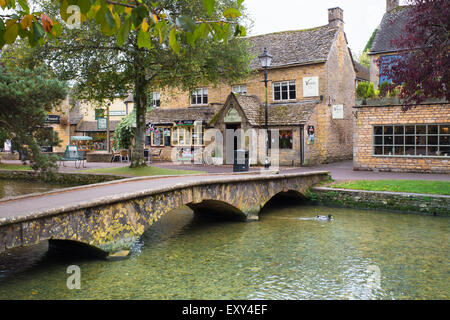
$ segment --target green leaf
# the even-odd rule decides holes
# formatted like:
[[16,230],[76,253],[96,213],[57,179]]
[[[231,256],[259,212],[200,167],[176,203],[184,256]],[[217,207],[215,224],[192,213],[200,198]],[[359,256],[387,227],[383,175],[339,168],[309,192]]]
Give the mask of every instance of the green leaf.
[[41,24],[37,22],[33,22],[33,38],[36,42],[37,41],[43,37],[45,33],[45,32]]
[[29,14],[30,10],[26,0],[18,0],[18,2],[19,4],[26,13]]
[[0,31],[6,30],[5,29],[5,25],[2,19],[0,19]]
[[240,16],[241,16],[241,12],[238,10],[234,8],[230,8],[226,10],[225,10],[223,14],[225,18],[236,18]]
[[146,48],[150,50],[151,48],[151,39],[150,34],[149,32],[145,32],[142,30],[140,30],[138,34],[137,43],[139,48],[145,47]]
[[114,29],[115,25],[115,20],[110,10],[108,9],[107,8],[105,15],[107,24],[108,24],[110,29]]
[[176,24],[180,27],[186,31],[191,32],[191,33],[195,31],[195,27],[196,27],[195,23],[192,19],[191,17],[183,15],[182,15],[176,19]]
[[91,6],[91,1],[89,0],[78,0],[78,6],[79,6],[82,13],[85,14],[90,10]]
[[131,22],[130,18],[127,18],[121,26],[117,35],[117,44],[120,46],[122,46],[125,41],[128,40],[128,36],[130,32],[131,26]]
[[242,4],[244,0],[237,0],[237,5],[239,8]]
[[203,2],[203,4],[206,10],[208,15],[212,15],[214,10],[215,2],[215,0],[202,0]]
[[169,43],[173,51],[177,53],[178,55],[180,52],[180,45],[178,42],[176,30],[177,29],[173,28],[172,29],[170,32],[169,39]]
[[10,44],[14,43],[17,37],[19,32],[19,28],[20,28],[18,23],[14,23],[6,30],[3,37],[6,44]]

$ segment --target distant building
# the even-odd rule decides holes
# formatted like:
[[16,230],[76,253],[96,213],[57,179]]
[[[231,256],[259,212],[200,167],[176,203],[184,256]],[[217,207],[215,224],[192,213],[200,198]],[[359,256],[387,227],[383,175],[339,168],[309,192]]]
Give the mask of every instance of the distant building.
[[[404,113],[399,100],[395,98],[373,100],[372,104],[355,107],[355,116],[354,169],[359,170],[421,172],[450,173],[450,104],[446,101],[429,101],[415,106],[410,110]],[[387,10],[378,29],[369,53],[371,58],[370,79],[376,87],[384,81],[391,80],[379,76],[380,72],[376,62],[380,57],[395,57],[399,54],[392,41],[398,39],[404,32],[405,26],[408,22],[408,17],[411,7],[400,7],[398,0],[387,0]],[[389,67],[389,58],[381,67]],[[409,48],[400,48],[404,50]]]

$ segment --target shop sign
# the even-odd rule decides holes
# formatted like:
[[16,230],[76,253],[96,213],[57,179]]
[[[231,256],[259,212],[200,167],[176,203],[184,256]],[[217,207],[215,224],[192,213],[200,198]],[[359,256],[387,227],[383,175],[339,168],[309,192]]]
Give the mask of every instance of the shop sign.
[[193,120],[177,120],[176,122],[175,120],[175,125],[178,126],[193,126],[195,121]]
[[335,119],[344,119],[344,106],[342,105],[333,105],[332,108],[332,118]]
[[55,124],[59,124],[60,122],[60,116],[58,115],[47,115],[46,120],[45,122],[48,123]]
[[110,111],[109,114],[111,116],[124,116],[126,115],[126,111],[124,110],[122,111]]
[[303,97],[315,97],[319,96],[319,77],[304,77],[303,80]]
[[238,112],[235,108],[230,108],[224,119],[224,123],[233,123],[242,122],[242,119]]

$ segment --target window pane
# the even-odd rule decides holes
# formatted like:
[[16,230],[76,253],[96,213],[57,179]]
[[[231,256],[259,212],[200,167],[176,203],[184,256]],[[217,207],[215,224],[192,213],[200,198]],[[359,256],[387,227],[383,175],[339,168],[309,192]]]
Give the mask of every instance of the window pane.
[[413,126],[406,126],[405,128],[406,134],[415,134],[415,127]]
[[192,105],[196,104],[197,99],[196,101],[196,95],[192,95],[191,100],[191,104],[194,104]]
[[438,126],[436,125],[428,125],[428,134],[437,134],[438,132]]
[[208,96],[207,95],[203,97],[203,104],[208,104]]
[[442,146],[449,146],[450,144],[450,136],[440,136],[439,139],[439,144]]
[[439,156],[439,154],[438,147],[428,147],[427,151],[427,155],[430,156]]
[[403,145],[404,143],[404,136],[395,136],[395,144],[398,145]]
[[441,145],[440,150],[440,155],[443,156],[450,156],[450,147],[442,147]]
[[415,155],[415,147],[413,146],[409,146],[405,147],[405,155]]
[[383,148],[381,147],[375,147],[374,154],[377,155],[382,155],[383,153]]
[[420,125],[416,126],[416,134],[426,134],[426,126],[424,125]]
[[374,134],[377,135],[381,135],[383,132],[382,126],[375,126],[374,129]]
[[450,125],[441,125],[440,128],[440,134],[450,134]]
[[385,136],[384,139],[384,144],[387,145],[392,145],[393,143],[393,137],[391,136]]
[[426,145],[426,136],[417,136],[416,139],[416,145]]
[[296,99],[296,86],[295,82],[290,82],[289,85],[289,98],[292,99]]
[[408,145],[415,145],[415,137],[413,136],[406,136],[405,139],[405,144]]
[[384,126],[384,134],[393,134],[393,127],[391,126]]
[[404,155],[404,147],[396,147],[394,148],[395,154],[396,155]]
[[428,136],[428,145],[437,145],[438,143],[438,137],[436,136]]
[[416,155],[421,156],[425,156],[426,154],[426,147],[422,146],[417,146],[416,149]]
[[394,130],[395,134],[404,134],[404,126],[395,126]]
[[283,87],[282,94],[282,100],[287,100],[288,98],[288,94],[287,90],[285,91]]
[[384,155],[393,155],[393,147],[391,146],[389,147],[384,147]]
[[382,145],[383,140],[382,137],[383,136],[375,136],[374,143],[377,145]]
[[275,92],[274,95],[274,100],[281,100],[281,97],[280,92]]

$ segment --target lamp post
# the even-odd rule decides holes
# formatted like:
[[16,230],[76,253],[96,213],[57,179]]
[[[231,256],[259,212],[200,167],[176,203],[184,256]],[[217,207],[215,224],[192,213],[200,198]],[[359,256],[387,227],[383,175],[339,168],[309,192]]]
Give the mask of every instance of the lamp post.
[[264,82],[265,84],[265,118],[266,140],[266,154],[264,166],[267,170],[270,166],[269,161],[269,149],[268,126],[268,73],[268,69],[271,65],[273,58],[274,57],[267,53],[267,49],[265,46],[264,51],[261,55],[258,56],[258,57],[260,61],[261,65],[265,72]]

